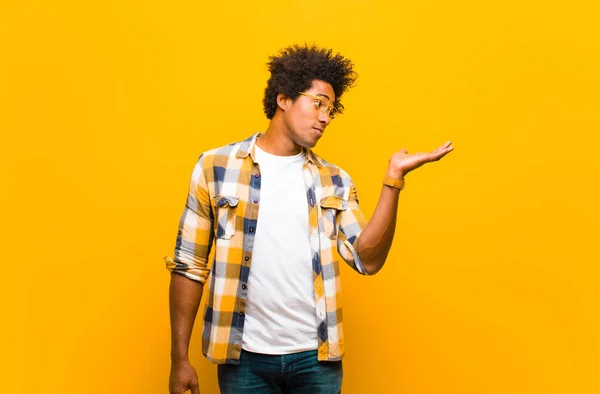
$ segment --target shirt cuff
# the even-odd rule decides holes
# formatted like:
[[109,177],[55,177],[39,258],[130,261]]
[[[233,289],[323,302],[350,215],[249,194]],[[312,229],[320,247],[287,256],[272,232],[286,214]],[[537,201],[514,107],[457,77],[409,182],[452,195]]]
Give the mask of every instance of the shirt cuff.
[[[349,263],[351,263],[354,269],[361,274],[365,275],[369,275],[363,264],[361,259],[353,244],[356,244],[358,237],[354,237],[352,244],[349,239],[343,240],[343,244],[350,253],[350,255],[346,254],[341,256]],[[349,257],[351,256],[351,262]]]
[[165,255],[164,260],[166,265],[166,269],[173,273],[181,274],[192,280],[199,282],[204,285],[207,279],[209,273],[209,269],[201,269],[192,265],[187,264],[182,262],[177,262],[170,257]]

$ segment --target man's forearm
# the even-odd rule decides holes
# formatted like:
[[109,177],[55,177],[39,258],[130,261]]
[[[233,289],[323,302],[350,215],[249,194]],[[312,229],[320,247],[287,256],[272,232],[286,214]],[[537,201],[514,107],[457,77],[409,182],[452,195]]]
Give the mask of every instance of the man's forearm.
[[184,276],[176,273],[172,273],[169,292],[170,319],[171,325],[171,357],[174,361],[183,359],[187,360],[190,340],[194,323],[202,296],[203,286],[201,283],[191,280]]
[[[373,274],[379,271],[384,264],[392,243],[395,230],[396,218],[400,190],[387,186],[383,186],[379,201],[371,219],[357,240],[356,249],[367,272]],[[387,176],[393,179],[401,180],[410,172],[427,163],[438,161],[454,149],[450,140],[430,153],[421,152],[410,155],[405,147],[391,157],[388,165]]]
[[391,246],[394,237],[400,190],[385,186],[383,186],[376,208],[371,218],[360,235],[357,241],[357,251],[368,274],[372,275],[378,272],[384,264]]

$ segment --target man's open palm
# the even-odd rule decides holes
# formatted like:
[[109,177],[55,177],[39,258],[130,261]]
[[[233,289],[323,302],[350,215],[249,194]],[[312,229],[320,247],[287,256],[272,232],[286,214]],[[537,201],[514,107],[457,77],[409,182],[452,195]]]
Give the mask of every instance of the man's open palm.
[[448,142],[429,153],[423,152],[409,154],[406,148],[401,149],[400,151],[392,155],[389,162],[389,169],[390,174],[402,177],[411,171],[427,163],[439,160],[454,149],[450,140]]

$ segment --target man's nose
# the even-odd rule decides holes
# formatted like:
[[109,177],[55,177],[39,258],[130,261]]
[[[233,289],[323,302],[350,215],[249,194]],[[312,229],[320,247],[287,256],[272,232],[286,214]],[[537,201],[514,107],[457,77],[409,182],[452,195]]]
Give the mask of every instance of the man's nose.
[[318,111],[318,119],[321,124],[325,126],[326,126],[330,123],[331,119],[328,112],[326,112]]

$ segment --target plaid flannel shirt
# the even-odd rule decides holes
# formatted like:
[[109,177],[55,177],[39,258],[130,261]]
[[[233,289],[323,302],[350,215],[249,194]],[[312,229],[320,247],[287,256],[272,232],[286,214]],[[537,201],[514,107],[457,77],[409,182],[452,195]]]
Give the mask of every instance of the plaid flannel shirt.
[[[204,284],[210,276],[208,296],[205,307],[202,340],[202,353],[213,363],[238,364],[240,357],[247,296],[247,284],[251,262],[260,201],[261,174],[255,161],[254,148],[256,140],[262,134],[258,133],[245,140],[206,152],[201,155],[192,174],[187,202],[180,221],[177,237],[174,258],[165,257],[167,269]],[[367,223],[359,207],[356,189],[348,174],[338,167],[326,162],[309,149],[304,149],[306,160],[303,166],[303,175],[306,187],[307,208],[309,213],[309,228],[307,234],[310,239],[316,308],[315,315],[318,340],[318,359],[324,361],[336,361],[342,358],[344,351],[341,292],[338,261],[334,247],[345,261],[359,273],[367,274],[356,251],[356,241]],[[207,260],[214,242],[215,246],[214,261],[210,269]]]

